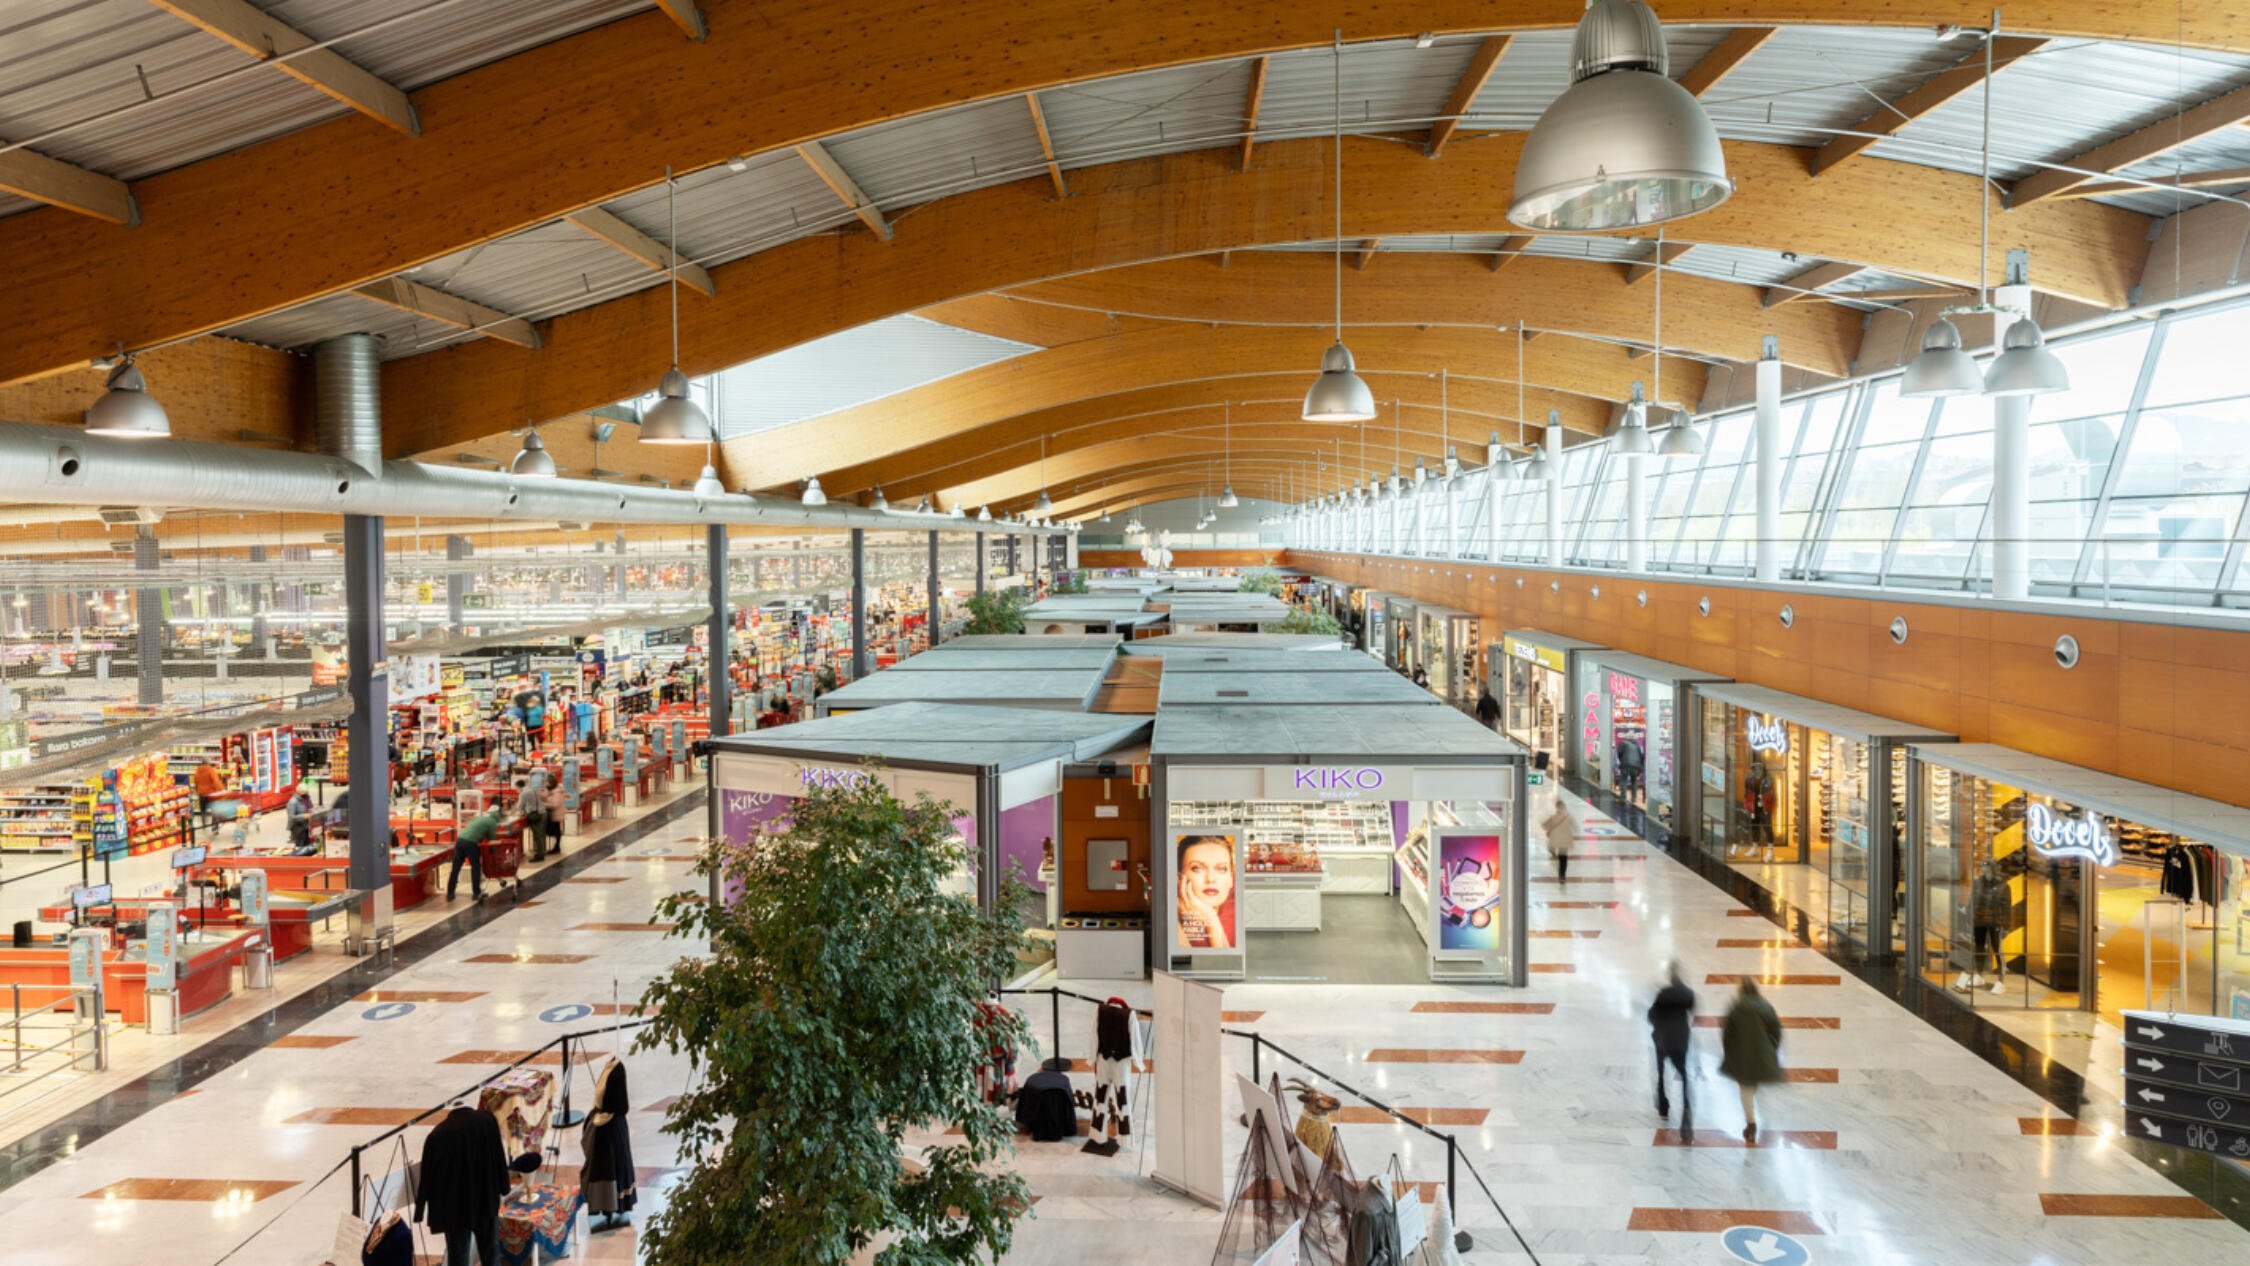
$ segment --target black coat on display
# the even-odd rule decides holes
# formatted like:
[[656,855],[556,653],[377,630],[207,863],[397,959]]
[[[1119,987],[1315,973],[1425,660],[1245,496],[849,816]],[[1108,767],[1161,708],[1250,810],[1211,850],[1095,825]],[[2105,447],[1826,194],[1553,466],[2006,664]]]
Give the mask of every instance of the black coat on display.
[[612,1214],[630,1211],[635,1205],[635,1172],[626,1117],[630,1109],[625,1069],[620,1061],[612,1059],[597,1082],[594,1110],[587,1117],[581,1138],[584,1161],[579,1180],[590,1213]]
[[498,1121],[488,1110],[464,1107],[452,1109],[429,1134],[422,1151],[420,1181],[415,1197],[415,1217],[435,1232],[467,1231],[490,1222],[509,1189],[510,1173]]
[[1042,1070],[1026,1079],[1017,1096],[1016,1116],[1019,1127],[1037,1142],[1049,1142],[1075,1136],[1078,1132],[1076,1107],[1069,1078],[1063,1072]]

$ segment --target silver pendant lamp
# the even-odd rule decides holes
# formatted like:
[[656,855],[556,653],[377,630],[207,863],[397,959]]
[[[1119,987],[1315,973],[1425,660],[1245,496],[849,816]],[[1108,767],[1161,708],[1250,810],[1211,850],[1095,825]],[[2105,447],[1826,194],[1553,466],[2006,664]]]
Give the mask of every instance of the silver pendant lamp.
[[2008,326],[2000,352],[1985,373],[1983,385],[1986,394],[1993,396],[2034,395],[2066,391],[2069,386],[2068,373],[2061,361],[2046,347],[2043,330],[2027,313]]
[[1047,488],[1044,476],[1044,465],[1046,454],[1046,436],[1042,435],[1040,441],[1040,480],[1041,486],[1039,494],[1030,512],[1034,518],[1051,513],[1054,507]]
[[171,433],[167,410],[147,392],[146,381],[130,354],[123,356],[107,376],[104,393],[85,413],[85,429],[88,434],[129,439],[169,438]]
[[510,463],[509,472],[512,476],[523,478],[555,478],[558,473],[557,466],[536,429],[529,429],[518,452]]
[[1640,0],[1593,0],[1578,24],[1572,45],[1572,83],[1544,112],[1524,143],[1517,166],[1509,221],[1528,230],[1591,232],[1650,225],[1710,210],[1733,193],[1717,131],[1696,98],[1669,77],[1666,42],[1656,13]]
[[[1660,458],[1674,459],[1700,456],[1705,449],[1701,438],[1697,436],[1684,413],[1678,413],[1671,425],[1664,429],[1661,439],[1654,447],[1652,455]],[[1664,231],[1660,226],[1655,264],[1654,324],[1652,358],[1654,365],[1654,400],[1651,407],[1662,408],[1662,320],[1664,272]],[[1642,422],[1646,426],[1646,410]]]
[[817,474],[806,479],[800,500],[802,505],[809,507],[823,506],[828,503]]
[[659,400],[642,413],[639,441],[646,443],[673,444],[708,444],[715,433],[706,412],[689,398],[689,381],[679,366],[678,309],[678,261],[676,219],[676,186],[670,168],[666,169],[672,356],[671,366],[659,383]]
[[1341,206],[1342,202],[1341,89],[1341,29],[1335,33],[1333,51],[1334,233],[1335,341],[1323,355],[1320,374],[1305,396],[1301,412],[1304,421],[1341,422],[1368,420],[1377,414],[1371,390],[1357,373],[1354,358],[1342,339],[1342,276],[1343,244]]
[[887,498],[879,484],[873,490],[870,502],[870,508],[879,512],[889,511],[889,504]]
[[1643,397],[1641,385],[1637,382],[1633,386],[1632,399],[1625,405],[1622,417],[1613,437],[1613,453],[1629,457],[1652,456],[1655,450],[1646,423],[1647,405]]
[[1217,502],[1219,508],[1227,509],[1236,508],[1240,503],[1231,485],[1231,402],[1226,402],[1224,406],[1223,425],[1223,439],[1225,466],[1225,479],[1222,492]]
[[[1545,455],[1546,445],[1543,438],[1538,447],[1534,448],[1530,457],[1522,466],[1521,478],[1526,481],[1544,481],[1554,473]],[[1559,410],[1550,408],[1546,425],[1549,429],[1560,427]]]

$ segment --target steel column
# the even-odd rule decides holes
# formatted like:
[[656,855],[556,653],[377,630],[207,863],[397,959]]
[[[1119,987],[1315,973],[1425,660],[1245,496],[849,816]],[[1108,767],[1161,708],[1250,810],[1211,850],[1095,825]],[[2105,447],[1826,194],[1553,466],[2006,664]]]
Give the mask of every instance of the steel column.
[[987,591],[987,571],[986,534],[980,531],[975,534],[974,558],[975,580],[975,592],[980,595]]
[[[469,577],[466,573],[449,568],[446,577],[446,619],[448,629],[460,631],[464,624],[465,597],[467,593]],[[472,546],[469,538],[459,534],[448,534],[445,540],[445,557],[450,564],[465,561],[471,556]]]
[[[163,612],[163,590],[158,585],[135,589],[135,608],[138,628],[136,657],[138,668],[138,702],[143,705],[160,705],[163,701],[163,633],[166,623]],[[160,549],[152,529],[144,525],[137,529],[133,543],[136,570],[154,572],[160,568]]]
[[935,648],[941,640],[942,624],[942,612],[939,567],[940,537],[938,532],[934,530],[928,534],[927,594],[927,640],[930,647]]
[[[348,694],[352,705],[347,728],[350,801],[347,816],[350,841],[348,885],[369,892],[389,887],[389,794],[388,680],[383,599],[384,561],[383,518],[376,516],[345,515],[343,519]],[[387,917],[390,904],[380,904]]]
[[851,647],[851,678],[856,681],[869,675],[866,620],[865,529],[851,528],[849,534],[850,578],[851,589],[849,599]]
[[731,614],[728,597],[729,549],[728,530],[725,524],[714,523],[707,526],[706,549],[708,603],[711,609],[707,630],[707,657],[709,738],[724,737],[730,733],[731,704]]

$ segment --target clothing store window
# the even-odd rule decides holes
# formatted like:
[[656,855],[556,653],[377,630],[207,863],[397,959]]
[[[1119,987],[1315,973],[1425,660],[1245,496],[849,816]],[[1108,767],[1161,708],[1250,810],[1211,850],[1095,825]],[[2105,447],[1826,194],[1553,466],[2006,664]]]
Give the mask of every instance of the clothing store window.
[[1565,753],[1571,714],[1570,660],[1578,651],[1596,649],[1592,644],[1530,630],[1509,631],[1493,648],[1494,690],[1503,708],[1503,726],[1507,735],[1533,753],[1545,753],[1559,766]]
[[1680,802],[1680,766],[1684,736],[1683,696],[1688,683],[1718,679],[1685,667],[1619,651],[1589,650],[1577,656],[1573,692],[1575,721],[1568,749],[1573,772],[1628,805],[1645,810],[1655,824],[1672,830],[1685,828]]

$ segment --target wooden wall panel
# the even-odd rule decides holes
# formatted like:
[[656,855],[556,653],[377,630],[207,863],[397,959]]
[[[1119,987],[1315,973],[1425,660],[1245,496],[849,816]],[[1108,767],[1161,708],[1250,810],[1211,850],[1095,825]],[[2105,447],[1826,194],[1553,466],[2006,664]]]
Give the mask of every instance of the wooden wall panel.
[[[1062,911],[1108,913],[1145,912],[1148,905],[1136,879],[1126,891],[1094,891],[1087,888],[1083,871],[1084,846],[1087,839],[1128,839],[1131,865],[1137,869],[1150,865],[1151,804],[1126,774],[1113,779],[1069,777],[1063,781],[1058,866]],[[1112,805],[1119,810],[1115,818],[1096,817],[1096,807]],[[1077,864],[1064,864],[1066,858]]]
[[[2250,712],[2250,632],[1832,595],[1703,586],[1691,581],[1547,572],[1527,567],[1418,563],[1298,550],[1285,559],[1290,567],[1476,611],[1489,638],[1516,626],[1541,629],[1956,733],[1969,742],[1991,742],[2216,799],[2250,805],[2241,771],[2250,759],[2250,732],[2238,720]],[[2051,648],[2064,632],[2079,639],[2082,659],[2073,670],[2058,667]],[[1910,624],[1907,643],[1893,643],[1887,628],[1900,615]],[[1796,618],[1784,629],[1777,614],[1787,602]],[[1650,600],[1644,609],[1634,599],[1645,588]]]

